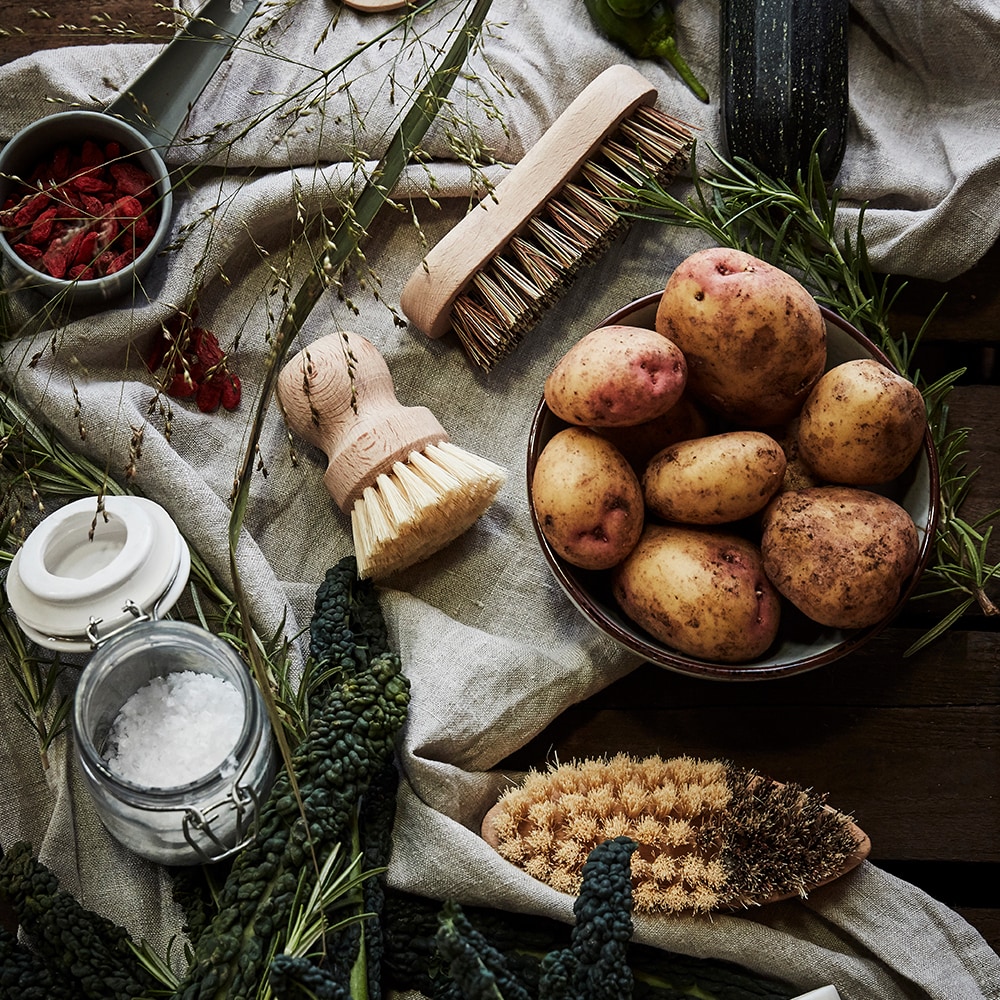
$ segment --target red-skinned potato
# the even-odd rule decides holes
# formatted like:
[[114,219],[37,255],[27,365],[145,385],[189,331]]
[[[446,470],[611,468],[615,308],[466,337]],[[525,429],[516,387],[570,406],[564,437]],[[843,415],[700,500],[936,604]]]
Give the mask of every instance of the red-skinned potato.
[[790,274],[747,253],[730,248],[716,247],[692,253],[673,270],[658,304],[656,330],[679,346],[687,361],[689,391],[696,398],[741,427],[760,428],[783,423],[799,411],[813,385],[823,373],[826,361],[826,328],[819,306],[805,287]]
[[531,499],[540,530],[554,551],[572,565],[591,570],[609,569],[628,555],[640,536],[645,518],[641,488],[636,473],[613,444],[589,429],[571,426],[555,434],[546,444],[536,462],[531,484]]
[[544,383],[544,397],[550,410],[567,423],[591,427],[609,427],[633,425],[653,419],[668,411],[681,397],[687,379],[687,366],[684,356],[674,343],[650,329],[613,324],[593,330],[573,345],[559,361]]
[[759,548],[746,539],[722,530],[670,525],[648,524],[633,551],[612,573],[612,592],[625,614],[654,637],[682,653],[711,661],[736,664],[753,660],[763,654],[774,642],[780,621],[780,597],[763,572]]
[[885,496],[851,486],[820,486],[781,494],[764,510],[761,548],[765,573],[780,593],[810,619],[826,626],[846,629],[870,627],[885,619],[898,601],[902,586],[915,569],[920,543],[915,525],[905,509]]
[[799,451],[805,462],[821,477],[833,483],[863,486],[885,483],[899,476],[909,465],[920,450],[927,424],[925,404],[921,393],[914,384],[874,359],[860,359],[840,364],[824,374],[811,391],[800,414],[797,437]]

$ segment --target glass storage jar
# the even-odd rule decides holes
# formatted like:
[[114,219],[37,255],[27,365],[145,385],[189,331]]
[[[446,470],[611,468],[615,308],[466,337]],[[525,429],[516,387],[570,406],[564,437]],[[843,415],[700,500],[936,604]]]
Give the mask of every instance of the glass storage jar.
[[[73,728],[78,755],[100,817],[111,833],[134,851],[161,864],[178,865],[217,861],[241,849],[253,836],[255,819],[276,773],[276,752],[262,695],[244,663],[229,644],[201,627],[183,622],[159,620],[136,623],[99,647],[80,676],[73,707]],[[242,726],[232,750],[221,763],[182,785],[143,785],[117,774],[106,758],[111,729],[124,704],[145,685],[174,671],[209,673],[235,686],[244,708]]]
[[[78,758],[101,820],[114,836],[137,853],[163,864],[178,865],[218,860],[238,850],[253,834],[254,821],[276,773],[276,751],[262,696],[247,667],[230,644],[201,627],[165,618],[185,588],[190,572],[190,552],[177,526],[164,508],[145,498],[128,496],[88,497],[69,503],[48,516],[29,535],[12,560],[5,581],[10,606],[24,635],[47,651],[88,655],[74,698],[72,726]],[[109,735],[122,706],[145,684],[176,671],[207,672],[233,685],[244,708],[238,734],[222,765],[210,766],[182,784],[139,784],[115,772],[105,759]]]

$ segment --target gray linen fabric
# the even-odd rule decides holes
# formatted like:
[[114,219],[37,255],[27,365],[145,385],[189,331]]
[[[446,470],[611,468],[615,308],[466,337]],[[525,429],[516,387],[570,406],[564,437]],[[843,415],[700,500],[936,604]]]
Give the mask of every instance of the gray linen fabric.
[[[578,281],[509,359],[488,375],[472,368],[451,336],[435,342],[394,323],[389,309],[423,254],[421,238],[404,213],[383,213],[370,231],[365,253],[381,281],[381,301],[352,286],[357,315],[331,294],[313,310],[299,346],[332,329],[351,329],[373,340],[389,363],[401,402],[430,407],[458,445],[506,466],[511,474],[496,503],[469,533],[383,589],[383,608],[414,690],[403,748],[403,784],[390,879],[395,885],[437,896],[571,918],[571,901],[508,866],[475,835],[479,818],[507,779],[495,766],[560,713],[637,666],[585,624],[551,578],[534,541],[526,504],[523,466],[527,432],[545,375],[570,344],[618,306],[662,286],[672,267],[705,240],[651,224],[636,226]],[[281,301],[273,270],[282,271],[296,216],[336,204],[331,194],[351,185],[353,148],[377,158],[419,63],[413,59],[400,69],[393,103],[385,65],[398,36],[350,64],[351,96],[366,116],[361,130],[343,93],[319,94],[311,107],[238,135],[240,126],[391,23],[392,16],[343,13],[331,32],[329,5],[310,1],[271,10],[265,48],[247,44],[224,65],[193,110],[188,135],[220,130],[232,142],[177,200],[175,229],[185,240],[147,276],[148,302],[75,317],[52,331],[32,298],[13,303],[25,334],[3,348],[4,376],[78,448],[120,474],[134,426],[146,433],[135,487],[167,508],[215,571],[226,573],[227,502]],[[866,233],[874,262],[898,273],[944,279],[972,266],[1000,230],[1000,11],[991,3],[914,4],[900,0],[858,0],[850,34],[852,109],[847,155],[840,176],[845,226],[868,200]],[[711,920],[638,920],[637,938],[688,953],[733,959],[807,989],[833,982],[846,1000],[960,1000],[1000,996],[1000,960],[969,925],[934,899],[866,863],[858,871],[803,900]],[[131,855],[106,835],[96,818],[65,739],[56,742],[49,771],[42,772],[4,671],[0,673],[1,844],[29,838],[69,891],[161,947],[179,922],[163,872]],[[478,80],[463,80],[453,94],[458,115],[472,117],[497,160],[491,179],[520,158],[578,91],[610,64],[629,60],[591,31],[581,4],[568,0],[495,0],[487,43],[471,62]],[[293,465],[281,416],[272,408],[259,447],[267,475],[256,476],[239,560],[265,634],[287,614],[291,634],[307,625],[314,591],[326,568],[350,550],[350,530],[323,487],[324,457],[303,445]],[[153,383],[138,356],[160,323],[197,288],[201,322],[217,333],[245,387],[241,409],[204,415],[189,403],[174,401],[169,441],[161,414],[148,412]],[[99,108],[141,70],[157,49],[141,43],[39,53],[0,68],[0,135],[6,136],[66,102]],[[450,152],[442,122],[428,137],[429,169],[410,169],[398,194],[412,197],[428,243],[434,244],[468,210],[474,178]],[[718,6],[698,0],[676,4],[679,44],[713,95],[718,94]],[[635,64],[659,89],[661,106],[698,127],[701,142],[719,143],[718,104],[700,105],[668,69],[643,61]],[[171,165],[192,160],[204,151],[180,142],[170,153]],[[295,283],[304,275],[305,253],[292,264]],[[431,174],[439,208],[423,197]],[[440,43],[453,16],[429,32]],[[26,362],[55,338],[36,368]],[[76,405],[89,433],[78,435]]]

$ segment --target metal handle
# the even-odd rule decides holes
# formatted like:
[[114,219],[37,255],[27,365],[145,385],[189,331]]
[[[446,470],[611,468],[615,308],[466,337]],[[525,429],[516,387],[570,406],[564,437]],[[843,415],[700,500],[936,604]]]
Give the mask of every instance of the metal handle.
[[136,79],[125,92],[105,108],[105,113],[125,120],[139,130],[154,146],[165,147],[172,143],[188,115],[191,108],[231,49],[259,6],[259,0],[208,0],[203,6]]

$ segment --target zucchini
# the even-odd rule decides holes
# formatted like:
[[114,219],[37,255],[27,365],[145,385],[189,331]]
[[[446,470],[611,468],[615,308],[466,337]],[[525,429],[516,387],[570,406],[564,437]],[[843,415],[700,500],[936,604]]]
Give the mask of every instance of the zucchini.
[[730,158],[743,157],[774,178],[792,182],[799,171],[805,172],[815,144],[824,179],[831,182],[841,166],[846,144],[848,108],[848,0],[721,0],[722,110],[723,134]]

